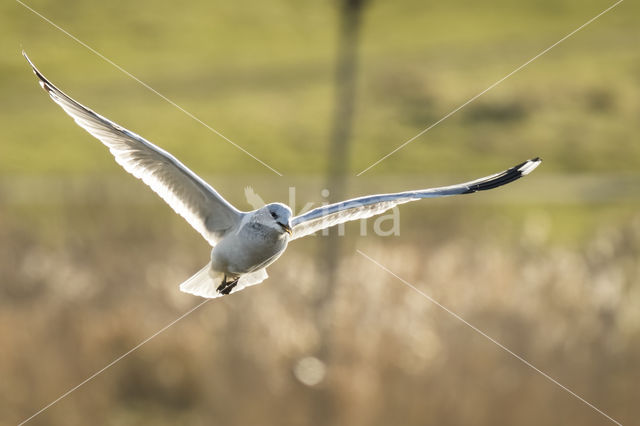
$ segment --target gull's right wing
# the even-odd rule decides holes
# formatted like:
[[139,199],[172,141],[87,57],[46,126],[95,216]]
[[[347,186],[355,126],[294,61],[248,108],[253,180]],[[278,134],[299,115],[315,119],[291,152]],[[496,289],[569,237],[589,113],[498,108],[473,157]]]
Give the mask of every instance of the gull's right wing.
[[23,52],[24,56],[30,64],[42,87],[57,104],[83,128],[109,148],[115,159],[125,170],[143,181],[205,238],[213,247],[225,232],[241,221],[243,214],[224,199],[208,184],[167,152],[159,148],[143,138],[98,114],[69,97],[46,79]]
[[383,213],[397,205],[425,198],[432,198],[462,194],[466,194],[495,188],[510,183],[530,173],[541,163],[541,159],[535,158],[515,166],[505,171],[469,182],[450,186],[389,194],[380,194],[353,199],[317,208],[299,216],[294,217],[291,222],[293,233],[291,240],[303,237],[332,226],[349,221],[362,219]]

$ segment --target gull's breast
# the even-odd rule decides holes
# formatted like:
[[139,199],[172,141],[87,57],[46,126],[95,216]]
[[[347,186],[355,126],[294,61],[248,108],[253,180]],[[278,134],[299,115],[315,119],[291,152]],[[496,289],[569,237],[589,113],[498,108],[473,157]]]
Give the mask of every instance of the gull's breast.
[[263,268],[274,262],[285,250],[288,242],[288,235],[261,224],[255,223],[249,223],[237,232],[233,232],[221,240],[212,251],[212,269],[231,275],[239,275],[255,271]]

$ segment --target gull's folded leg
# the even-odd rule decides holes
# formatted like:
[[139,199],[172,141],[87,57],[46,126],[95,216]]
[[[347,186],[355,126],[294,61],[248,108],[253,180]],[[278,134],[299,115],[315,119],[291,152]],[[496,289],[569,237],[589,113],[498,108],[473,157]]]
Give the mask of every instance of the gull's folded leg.
[[227,277],[225,274],[224,277],[219,287],[218,285],[217,291],[222,294],[225,295],[229,294],[238,283],[240,277],[237,277],[231,281],[227,281]]

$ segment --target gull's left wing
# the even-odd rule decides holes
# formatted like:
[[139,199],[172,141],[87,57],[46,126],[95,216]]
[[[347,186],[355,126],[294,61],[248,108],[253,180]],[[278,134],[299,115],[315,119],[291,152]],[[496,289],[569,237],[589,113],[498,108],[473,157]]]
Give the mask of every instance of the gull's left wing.
[[303,237],[314,233],[323,229],[349,221],[362,219],[383,213],[397,205],[425,198],[432,198],[477,192],[492,189],[510,183],[528,174],[536,168],[541,162],[541,158],[534,158],[511,168],[505,171],[469,182],[450,186],[389,194],[381,194],[357,198],[317,208],[299,216],[294,217],[291,221],[293,232],[291,240]]

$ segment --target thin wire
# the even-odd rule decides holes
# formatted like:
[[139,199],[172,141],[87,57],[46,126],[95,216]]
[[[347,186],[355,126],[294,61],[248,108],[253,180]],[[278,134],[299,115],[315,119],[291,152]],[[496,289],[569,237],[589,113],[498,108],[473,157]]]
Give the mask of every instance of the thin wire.
[[141,342],[137,345],[114,360],[99,370],[77,385],[70,389],[59,397],[29,417],[21,422],[18,426],[21,426],[28,422],[57,403],[82,386],[87,383],[106,370],[145,344],[166,330],[170,327],[196,310],[213,299],[206,299],[161,329]]
[[443,305],[390,270],[357,248],[356,252],[396,278],[416,292],[448,313],[481,335],[514,357],[529,367],[585,404],[605,417],[612,422],[621,426],[621,423],[617,421],[595,406],[568,388],[546,373],[536,367],[528,361],[505,346],[470,323],[460,316]]
[[75,41],[83,46],[110,64],[154,93],[208,129],[226,141],[252,158],[278,175],[283,176],[281,173],[258,158],[209,125],[150,86],[117,64],[112,61],[96,50],[50,20],[20,0],[15,0],[21,5],[35,14],[45,21],[59,30]]
[[500,79],[453,110],[396,148],[392,151],[375,162],[357,174],[356,176],[360,176],[421,136],[463,108],[501,83],[543,55],[587,26],[597,19],[617,6],[625,0],[620,0],[562,38],[527,61],[505,76]]

